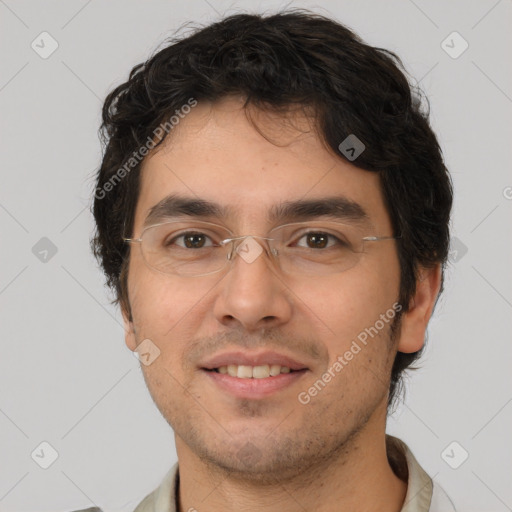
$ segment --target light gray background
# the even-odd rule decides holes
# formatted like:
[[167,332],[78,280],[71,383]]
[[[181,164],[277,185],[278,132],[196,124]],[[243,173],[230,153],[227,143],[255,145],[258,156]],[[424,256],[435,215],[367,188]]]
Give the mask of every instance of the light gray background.
[[[120,313],[110,306],[103,279],[89,251],[88,241],[93,225],[89,207],[94,174],[101,156],[97,135],[102,98],[164,39],[188,20],[201,25],[241,10],[275,10],[286,3],[211,0],[169,1],[102,0],[30,1],[0,0],[1,73],[0,77],[1,161],[0,214],[1,232],[0,299],[0,511],[62,511],[96,504],[108,511],[130,511],[161,479],[176,458],[172,432],[154,405],[146,389],[137,360],[125,346]],[[290,6],[308,7],[346,23],[371,44],[396,51],[430,98],[434,125],[454,180],[456,196],[453,221],[454,248],[444,293],[430,326],[428,348],[420,369],[409,379],[407,401],[389,420],[389,431],[405,440],[429,474],[447,490],[460,511],[512,511],[511,463],[512,459],[511,318],[512,299],[510,218],[512,206],[511,145],[512,81],[510,60],[512,2],[508,0],[454,1],[394,0],[288,2]],[[470,455],[458,469],[452,469],[440,455],[451,442],[457,441]],[[57,450],[59,458],[45,471],[30,456],[44,440]],[[42,59],[30,45],[45,30],[60,44],[50,58]],[[470,44],[457,60],[449,56],[440,45],[455,30]],[[57,246],[57,253],[44,264],[31,249],[44,236]]]

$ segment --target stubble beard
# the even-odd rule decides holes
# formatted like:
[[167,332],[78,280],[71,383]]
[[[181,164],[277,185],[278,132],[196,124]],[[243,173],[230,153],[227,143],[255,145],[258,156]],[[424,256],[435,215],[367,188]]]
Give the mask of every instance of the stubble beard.
[[[334,398],[337,403],[348,404],[338,407],[317,397],[306,406],[296,402],[286,409],[281,408],[278,413],[265,402],[238,399],[236,410],[238,418],[253,421],[256,428],[249,426],[237,432],[230,432],[217,414],[206,414],[205,408],[190,397],[202,394],[193,390],[193,386],[183,387],[181,404],[177,404],[174,393],[163,400],[153,395],[152,390],[165,389],[158,376],[143,374],[156,405],[177,436],[177,447],[180,441],[204,464],[210,474],[249,485],[270,486],[288,484],[290,489],[299,489],[309,484],[334,465],[338,467],[347,463],[358,448],[358,438],[378,409],[387,403],[388,389],[383,381],[361,402],[357,403],[358,387],[348,385],[340,389],[352,389],[346,403],[344,392]],[[388,342],[389,349],[394,346],[399,330],[399,323],[396,318],[382,339],[373,342]],[[257,428],[259,418],[267,418],[275,417],[274,425],[269,428],[269,422],[265,420],[265,428]],[[392,363],[390,354],[385,364],[390,373]],[[296,423],[291,429],[290,423]],[[387,383],[390,375],[386,375]]]

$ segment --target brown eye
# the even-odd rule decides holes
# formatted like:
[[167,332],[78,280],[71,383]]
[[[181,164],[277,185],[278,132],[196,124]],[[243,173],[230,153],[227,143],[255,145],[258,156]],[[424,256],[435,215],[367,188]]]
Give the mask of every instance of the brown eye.
[[205,242],[205,236],[201,234],[189,234],[191,235],[186,235],[184,238],[186,247],[191,248],[202,248]]
[[[206,247],[210,247],[214,245],[212,243],[206,245],[210,239],[208,236],[203,233],[199,233],[187,232],[173,238],[166,242],[165,246],[170,246],[175,244],[181,247],[192,249],[200,249]],[[178,239],[182,243],[177,243]]]
[[339,243],[339,239],[333,235],[327,233],[321,232],[309,232],[300,237],[299,241],[305,239],[306,239],[306,245],[301,245],[298,241],[297,244],[299,247],[303,247],[311,249],[322,249],[326,248],[331,247],[336,244],[336,242],[329,244],[329,238],[333,239]]
[[307,240],[308,246],[311,246],[311,248],[324,248],[326,247],[328,243],[328,237],[330,236],[322,233],[311,233],[307,235]]

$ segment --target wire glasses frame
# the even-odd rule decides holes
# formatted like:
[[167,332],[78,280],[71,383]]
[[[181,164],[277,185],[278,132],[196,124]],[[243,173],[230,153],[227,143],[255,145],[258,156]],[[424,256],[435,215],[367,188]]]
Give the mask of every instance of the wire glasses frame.
[[[356,265],[364,252],[364,243],[369,242],[377,242],[387,240],[397,240],[400,236],[360,236],[360,231],[351,225],[330,221],[310,221],[285,224],[272,229],[267,237],[252,235],[235,236],[227,227],[205,221],[185,220],[173,220],[149,226],[144,229],[139,238],[123,238],[124,242],[139,245],[143,259],[149,267],[161,273],[189,277],[199,277],[217,273],[223,270],[239,254],[248,264],[254,261],[265,251],[274,264],[285,274],[308,275],[314,276],[334,274],[348,270]],[[330,238],[335,239],[335,244],[327,247],[289,247],[290,243],[313,235],[313,243],[321,243]],[[187,242],[193,244],[203,237],[210,239],[215,243],[205,247],[175,245],[174,241],[188,237]]]

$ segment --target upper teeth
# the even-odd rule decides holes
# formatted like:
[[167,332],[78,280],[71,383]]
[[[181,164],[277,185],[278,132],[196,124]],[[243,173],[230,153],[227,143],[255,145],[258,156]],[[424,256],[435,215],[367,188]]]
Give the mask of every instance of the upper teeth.
[[276,376],[282,373],[290,373],[290,369],[291,368],[279,365],[270,365],[267,364],[256,366],[236,365],[232,365],[222,366],[218,368],[218,372],[224,374],[228,374],[233,377],[244,378],[266,378],[270,376]]

